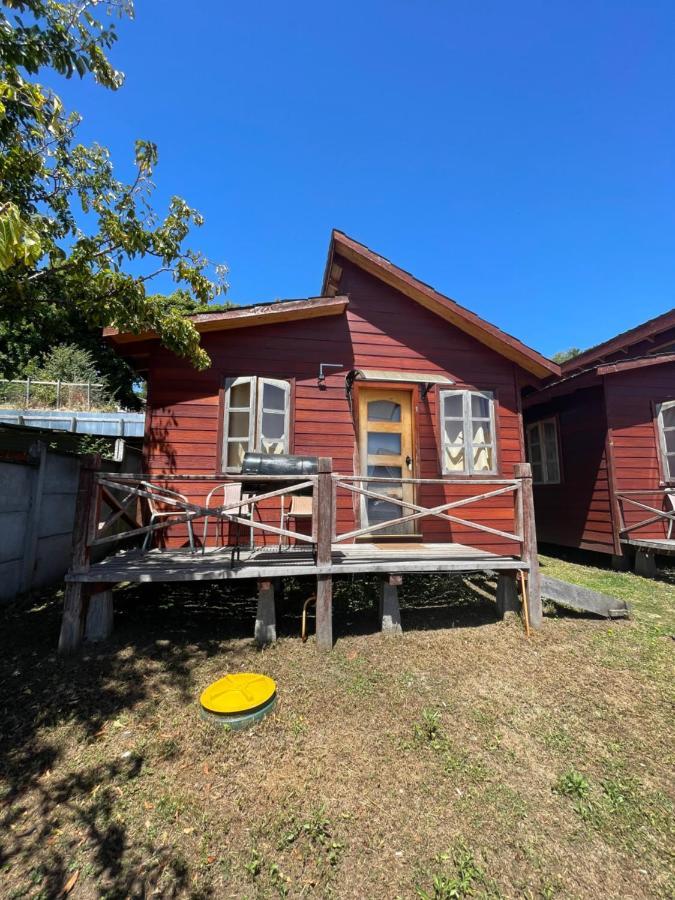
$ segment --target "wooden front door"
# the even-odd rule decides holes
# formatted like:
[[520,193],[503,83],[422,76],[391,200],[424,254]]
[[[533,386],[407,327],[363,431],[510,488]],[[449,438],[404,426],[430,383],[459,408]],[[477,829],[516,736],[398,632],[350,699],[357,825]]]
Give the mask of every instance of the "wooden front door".
[[[414,471],[414,454],[412,420],[412,395],[410,391],[391,389],[361,388],[359,392],[359,455],[362,475],[391,478],[411,478]],[[383,500],[362,496],[361,511],[362,527],[377,524],[409,514],[414,511]],[[414,502],[414,485],[400,482],[363,482],[362,486],[371,491],[401,500]],[[382,528],[367,536],[369,540],[377,541],[379,535],[394,535],[409,536],[415,532],[415,521]]]

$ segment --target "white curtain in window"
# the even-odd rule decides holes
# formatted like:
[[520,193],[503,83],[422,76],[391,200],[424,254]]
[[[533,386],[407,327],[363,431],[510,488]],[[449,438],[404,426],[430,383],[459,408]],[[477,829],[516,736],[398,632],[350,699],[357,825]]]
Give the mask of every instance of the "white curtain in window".
[[439,396],[443,447],[442,452],[442,469],[445,474],[456,474],[491,473],[496,471],[494,445],[494,395],[490,392],[454,391],[441,391]]

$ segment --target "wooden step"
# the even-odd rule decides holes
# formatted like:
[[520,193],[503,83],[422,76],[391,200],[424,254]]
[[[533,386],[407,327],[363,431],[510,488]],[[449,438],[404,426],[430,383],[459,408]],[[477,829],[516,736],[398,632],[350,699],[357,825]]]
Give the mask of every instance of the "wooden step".
[[588,612],[608,618],[630,617],[630,607],[624,600],[584,587],[547,576],[541,575],[541,588],[542,598],[550,601],[557,605],[584,612]]

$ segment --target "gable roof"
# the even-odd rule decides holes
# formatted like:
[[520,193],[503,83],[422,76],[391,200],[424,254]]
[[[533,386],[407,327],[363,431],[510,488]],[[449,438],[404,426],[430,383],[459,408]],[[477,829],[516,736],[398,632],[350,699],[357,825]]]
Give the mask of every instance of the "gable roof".
[[675,308],[666,312],[633,328],[621,333],[606,341],[588,349],[562,364],[562,371],[564,375],[569,374],[579,369],[586,369],[600,362],[605,358],[615,353],[623,351],[632,346],[643,341],[654,339],[658,334],[675,327]]
[[[221,312],[195,314],[188,317],[200,333],[221,330],[271,324],[342,314],[349,303],[347,296],[330,296],[296,300],[279,301],[248,306],[240,306]],[[157,333],[150,331],[137,334],[130,332],[121,332],[115,327],[105,327],[102,334],[115,345],[157,338]]]
[[560,366],[536,351],[395,265],[385,258],[338,230],[333,230],[331,238],[322,289],[322,293],[327,296],[337,291],[342,270],[335,256],[346,259],[396,289],[498,353],[516,363],[523,369],[540,378],[560,375]]

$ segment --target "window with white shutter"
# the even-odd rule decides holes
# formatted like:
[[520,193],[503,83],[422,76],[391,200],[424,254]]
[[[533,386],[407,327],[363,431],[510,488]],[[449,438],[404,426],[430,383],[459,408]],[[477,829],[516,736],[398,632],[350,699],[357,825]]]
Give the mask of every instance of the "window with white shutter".
[[223,430],[223,471],[239,471],[246,452],[253,451],[269,454],[286,454],[289,449],[290,407],[290,385],[287,381],[249,376],[226,379],[225,392]]

